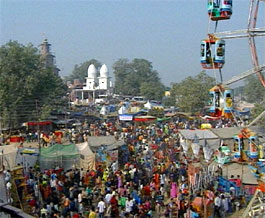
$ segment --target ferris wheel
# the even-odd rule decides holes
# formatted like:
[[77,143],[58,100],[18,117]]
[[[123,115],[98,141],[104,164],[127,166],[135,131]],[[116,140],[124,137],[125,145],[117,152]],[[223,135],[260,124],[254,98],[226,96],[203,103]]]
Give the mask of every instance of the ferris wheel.
[[[265,89],[265,80],[262,73],[265,71],[265,65],[260,65],[255,42],[255,37],[265,36],[265,27],[256,27],[259,14],[259,7],[261,3],[265,3],[265,0],[250,0],[247,28],[242,30],[221,32],[217,32],[218,22],[223,20],[227,20],[231,18],[233,1],[231,0],[208,0],[208,13],[209,17],[208,34],[208,38],[201,41],[201,55],[200,60],[201,64],[204,69],[210,69],[214,70],[217,86],[210,90],[211,102],[210,112],[215,116],[224,116],[230,119],[233,115],[233,104],[231,104],[232,95],[231,89],[227,88],[227,86],[244,79],[249,76],[257,74],[259,80]],[[247,38],[250,49],[253,68],[237,75],[224,82],[222,78],[222,68],[225,63],[225,40],[232,39],[237,39],[239,38]],[[209,33],[210,22],[215,22],[215,29],[213,33]],[[217,83],[216,71],[219,71],[220,75],[221,84]]]
[[245,72],[241,73],[236,76],[233,77],[227,81],[222,84],[227,85],[229,85],[245,78],[251,75],[256,74],[264,88],[265,86],[265,81],[264,77],[262,73],[263,72],[265,71],[265,65],[260,65],[257,51],[255,41],[255,37],[258,37],[265,36],[265,27],[257,28],[256,26],[258,18],[259,13],[259,9],[260,3],[265,3],[265,0],[250,0],[249,12],[247,25],[247,29],[234,31],[230,31],[224,32],[214,33],[215,36],[224,40],[225,39],[227,39],[248,38],[249,45],[251,53],[251,57],[253,65],[253,69],[251,69]]

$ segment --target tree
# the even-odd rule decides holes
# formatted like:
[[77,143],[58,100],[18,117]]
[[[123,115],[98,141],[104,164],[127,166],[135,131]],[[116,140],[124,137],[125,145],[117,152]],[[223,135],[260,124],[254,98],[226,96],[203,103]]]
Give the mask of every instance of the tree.
[[[161,90],[163,89],[163,85],[161,82],[157,71],[153,70],[152,63],[147,60],[143,59],[139,59],[135,58],[130,63],[128,59],[120,59],[116,62],[115,62],[113,66],[115,78],[115,92],[119,94],[128,95],[143,95],[150,99],[161,99],[162,95],[161,94]],[[152,87],[150,87],[154,85],[158,88],[157,90]],[[148,88],[153,88],[149,90]]]
[[175,106],[176,104],[176,98],[174,96],[170,95],[171,96],[166,96],[164,97],[162,102],[164,106]]
[[88,61],[86,61],[84,62],[79,65],[75,65],[73,70],[71,74],[72,75],[67,76],[65,80],[69,81],[73,81],[74,79],[78,79],[82,82],[86,81],[85,80],[85,77],[87,77],[87,72],[89,65],[94,64],[97,70],[98,68],[98,71],[102,64],[97,60],[96,59],[92,59]]
[[251,103],[255,103],[259,104],[263,102],[264,104],[265,100],[265,89],[262,85],[259,80],[256,76],[251,76],[246,79],[246,80],[244,88],[244,95],[247,101]]
[[157,100],[161,100],[164,94],[165,86],[160,82],[152,81],[154,82],[143,82],[140,87],[140,91],[141,95],[146,97],[148,99]]
[[188,77],[179,83],[177,83],[173,84],[170,92],[172,97],[175,97],[176,101],[176,106],[178,106],[182,111],[187,112],[200,112],[204,107],[209,98],[208,92],[214,85],[215,78],[209,76],[203,71],[196,76],[194,77]]
[[54,74],[52,69],[45,69],[38,53],[38,49],[31,44],[25,46],[15,41],[11,41],[0,47],[0,117],[2,117],[2,121],[9,126],[16,126],[22,122],[32,119],[33,120],[39,119],[40,114],[47,113],[48,107],[53,107],[54,108],[61,102],[66,90],[66,88],[60,78]]

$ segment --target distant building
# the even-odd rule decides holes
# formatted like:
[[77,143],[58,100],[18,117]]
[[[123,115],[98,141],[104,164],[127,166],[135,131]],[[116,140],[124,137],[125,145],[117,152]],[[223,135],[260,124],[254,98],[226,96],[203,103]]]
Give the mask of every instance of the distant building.
[[98,76],[97,70],[93,64],[91,64],[88,68],[88,73],[86,79],[85,77],[86,82],[82,88],[78,87],[74,88],[72,91],[71,96],[75,96],[76,99],[80,100],[80,103],[84,103],[95,102],[95,99],[104,98],[106,98],[113,95],[113,87],[111,79],[107,66],[104,63],[100,69],[100,73],[98,77],[97,74]]
[[59,73],[60,69],[56,67],[55,58],[55,56],[51,53],[50,48],[51,44],[49,44],[47,39],[44,39],[43,43],[39,45],[40,49],[40,52],[41,58],[44,62],[45,68],[49,68],[53,69],[54,74],[58,76],[59,76]]

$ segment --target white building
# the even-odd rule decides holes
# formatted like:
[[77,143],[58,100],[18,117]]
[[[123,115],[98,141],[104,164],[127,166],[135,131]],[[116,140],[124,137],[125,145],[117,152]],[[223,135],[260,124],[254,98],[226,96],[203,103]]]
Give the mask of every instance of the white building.
[[[104,63],[100,69],[99,76],[96,68],[92,63],[88,68],[88,73],[87,75],[85,84],[82,89],[77,89],[75,90],[76,94],[76,96],[79,96],[79,101],[80,99],[82,103],[95,102],[95,99],[100,98],[104,96],[105,97],[111,96],[113,93],[113,88],[111,78],[109,75],[109,72],[107,67]],[[79,93],[81,93],[81,97],[80,95]]]

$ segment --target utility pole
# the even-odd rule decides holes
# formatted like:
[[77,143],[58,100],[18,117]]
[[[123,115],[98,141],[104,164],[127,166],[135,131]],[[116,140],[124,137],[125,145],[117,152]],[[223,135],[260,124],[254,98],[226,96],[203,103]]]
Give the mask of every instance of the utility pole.
[[35,100],[36,110],[37,119],[38,125],[37,124],[38,128],[38,146],[40,150],[40,127],[39,123],[40,121],[39,117],[40,117],[39,113],[38,100]]
[[41,215],[41,209],[42,207],[40,187],[39,184],[40,186],[40,154],[41,150],[40,135],[40,112],[38,104],[38,100],[35,100],[36,108],[37,119],[38,125],[37,124],[38,128],[38,150],[39,148],[38,158],[39,172],[36,172],[37,176],[38,186],[38,199],[39,209],[38,213],[40,217]]

